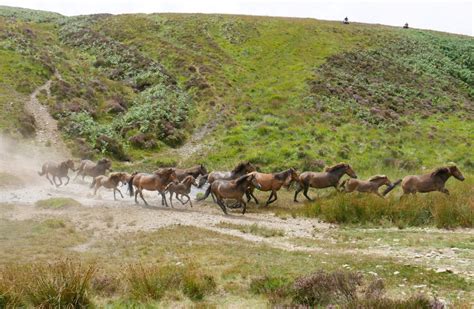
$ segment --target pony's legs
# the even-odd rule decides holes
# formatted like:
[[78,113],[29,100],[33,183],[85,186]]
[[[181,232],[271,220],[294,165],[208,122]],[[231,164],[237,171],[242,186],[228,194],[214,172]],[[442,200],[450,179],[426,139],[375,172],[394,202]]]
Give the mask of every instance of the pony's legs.
[[60,183],[59,182],[59,186],[56,182],[56,177],[54,174],[53,176],[53,181],[57,188],[58,187],[62,185],[62,182],[60,177],[57,177],[58,178]]
[[148,205],[148,204],[146,200],[145,201],[144,197],[142,193],[142,189],[140,188],[141,189],[137,190],[139,193],[142,200],[144,201],[145,205],[149,206]]
[[46,177],[51,184],[52,185],[54,185],[51,179],[50,180],[49,175],[50,174],[46,173]]
[[451,195],[450,194],[449,190],[443,187],[443,189],[442,187],[439,191],[447,195]]
[[[170,204],[173,209],[174,207],[172,201],[173,196],[173,192],[170,192]],[[178,195],[176,193],[176,197],[179,201]]]
[[268,205],[276,201],[277,199],[277,193],[276,191],[272,191],[273,197],[273,199],[268,201],[267,204]]
[[138,204],[139,204],[138,200],[137,199],[138,194],[138,190],[139,189],[135,190],[135,203]]
[[304,193],[304,195],[309,201],[313,201],[313,199],[311,199],[308,195],[309,186],[307,185],[305,185],[303,195]]
[[116,188],[114,188],[114,192],[115,190],[118,191],[121,196],[122,200],[124,198],[123,194],[122,194],[120,189]]
[[228,214],[226,208],[226,207],[222,200],[216,197],[216,202],[221,208],[226,215]]
[[116,191],[114,187],[113,191],[114,201],[116,201]]
[[193,207],[191,199],[189,196],[190,195],[185,194],[184,197],[185,195],[188,199],[188,201],[186,201],[186,203],[189,202],[192,209],[192,207]]
[[70,181],[70,177],[69,176],[65,176],[67,180],[65,184],[64,183],[65,186],[68,185],[69,181]]
[[268,199],[265,204],[265,206],[268,206],[269,205],[272,198],[274,194],[274,193],[273,189]]
[[254,192],[254,188],[251,189],[246,191],[247,201],[248,202],[250,202],[251,198],[253,198],[256,204],[259,205],[259,201],[256,198],[253,193]]
[[298,186],[295,192],[294,197],[294,202],[298,202],[297,197],[297,196],[303,189],[301,185],[298,185]]
[[162,197],[162,205],[164,201],[164,205],[167,207],[169,207],[166,200],[166,196],[164,192],[160,192],[160,193]]
[[240,201],[241,206],[243,206],[242,215],[244,215],[246,211],[246,203],[242,198]]

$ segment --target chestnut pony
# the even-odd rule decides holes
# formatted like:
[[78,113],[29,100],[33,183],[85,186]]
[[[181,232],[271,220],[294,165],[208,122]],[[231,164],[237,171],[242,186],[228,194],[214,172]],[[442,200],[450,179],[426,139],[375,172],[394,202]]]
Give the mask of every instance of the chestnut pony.
[[[166,201],[165,190],[166,186],[171,182],[176,182],[177,180],[176,174],[174,168],[161,168],[151,174],[139,173],[132,175],[128,183],[129,191],[131,196],[135,195],[135,203],[139,204],[138,203],[138,193],[146,205],[148,205],[147,201],[144,199],[142,191],[144,190],[153,191],[157,191],[162,197],[162,205],[168,206]],[[136,187],[136,191],[134,195],[134,187]]]
[[[266,173],[252,172],[251,174],[255,175],[256,182],[260,185],[259,191],[272,191],[268,199],[264,205],[267,206],[277,200],[277,191],[281,189],[282,186],[289,187],[293,181],[297,181],[298,177],[295,168],[291,168],[282,172],[274,173]],[[258,205],[258,201],[253,194],[253,186],[247,191],[248,195],[247,196],[249,202],[251,196]]]
[[304,195],[308,200],[313,201],[307,194],[310,187],[315,188],[322,188],[333,187],[338,191],[339,182],[342,176],[345,174],[352,178],[357,178],[357,176],[350,165],[345,163],[340,163],[333,166],[325,168],[324,172],[304,172],[299,175],[298,180],[298,187],[295,193],[294,197],[294,201],[297,202],[297,195],[303,190]]

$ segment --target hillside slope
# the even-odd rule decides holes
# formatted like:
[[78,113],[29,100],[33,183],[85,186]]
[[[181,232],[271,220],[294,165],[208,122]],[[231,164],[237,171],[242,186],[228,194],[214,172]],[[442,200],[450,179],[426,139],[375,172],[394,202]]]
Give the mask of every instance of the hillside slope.
[[[40,95],[41,101],[59,122],[63,137],[77,156],[92,157],[107,154],[118,160],[131,160],[138,165],[188,164],[199,161],[213,168],[228,168],[241,160],[250,160],[269,171],[292,166],[302,169],[319,169],[323,163],[345,160],[367,173],[389,168],[417,169],[455,160],[463,169],[473,170],[474,110],[474,40],[469,37],[425,31],[359,24],[342,25],[336,22],[300,19],[221,15],[181,14],[137,14],[66,17],[53,13],[0,7],[0,128],[11,135],[33,136],[31,117],[24,112],[23,104],[33,89],[52,78],[51,95]],[[204,145],[187,155],[190,136],[203,138],[197,142]],[[62,80],[54,77],[55,70],[61,74]]]

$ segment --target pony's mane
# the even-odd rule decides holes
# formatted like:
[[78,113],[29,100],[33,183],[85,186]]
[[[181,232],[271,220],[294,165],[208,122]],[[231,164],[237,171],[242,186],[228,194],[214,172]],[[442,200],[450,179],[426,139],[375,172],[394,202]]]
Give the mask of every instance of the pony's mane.
[[245,168],[245,166],[249,163],[242,162],[238,164],[231,172],[235,174],[236,173],[243,171]]
[[450,173],[450,167],[452,166],[444,166],[442,167],[437,168],[431,173],[431,177],[435,176],[441,173]]
[[367,180],[370,182],[371,182],[381,179],[385,179],[388,177],[385,175],[376,175],[371,177]]
[[274,174],[274,177],[279,180],[286,180],[286,179],[291,172],[291,171],[295,169],[291,168],[284,171],[280,172]]
[[327,167],[323,170],[326,172],[331,172],[346,166],[348,164],[344,163],[338,163],[338,164],[328,167]]

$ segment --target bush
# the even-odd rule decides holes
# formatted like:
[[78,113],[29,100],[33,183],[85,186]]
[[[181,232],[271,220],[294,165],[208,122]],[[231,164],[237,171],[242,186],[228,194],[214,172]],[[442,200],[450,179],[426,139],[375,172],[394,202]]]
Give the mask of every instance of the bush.
[[362,275],[359,273],[338,271],[330,273],[323,271],[319,271],[309,275],[301,277],[295,280],[292,289],[293,299],[294,303],[298,304],[311,306],[320,305],[327,305],[333,303],[348,302],[357,298],[357,294],[356,296],[357,287],[362,284]]

